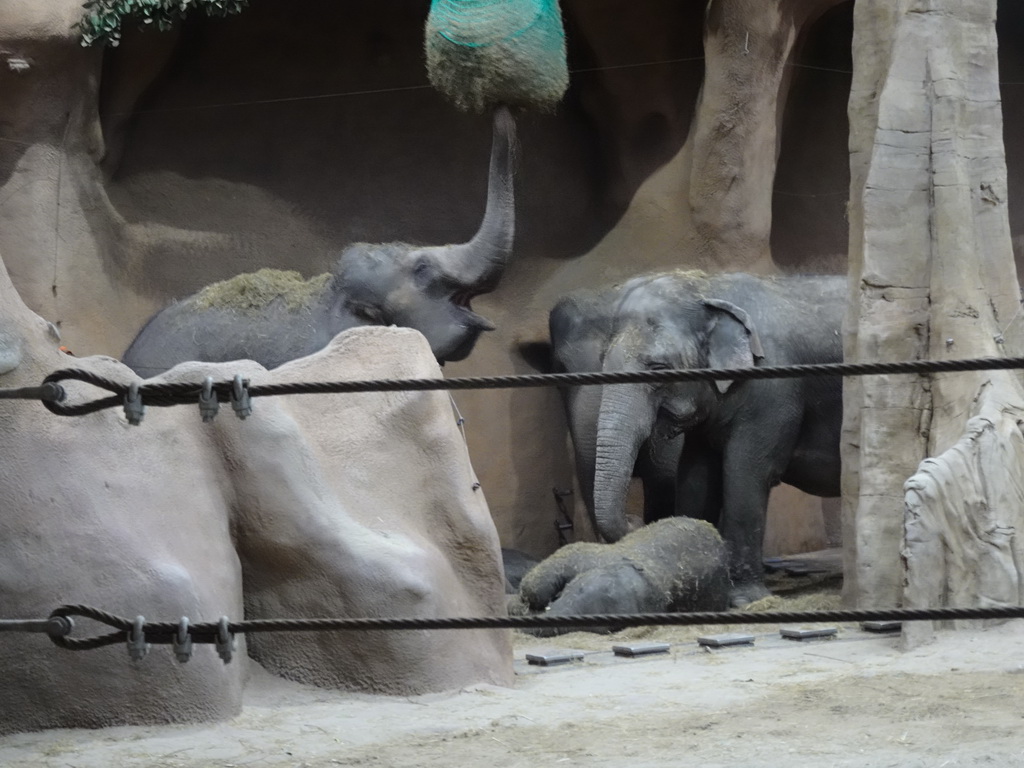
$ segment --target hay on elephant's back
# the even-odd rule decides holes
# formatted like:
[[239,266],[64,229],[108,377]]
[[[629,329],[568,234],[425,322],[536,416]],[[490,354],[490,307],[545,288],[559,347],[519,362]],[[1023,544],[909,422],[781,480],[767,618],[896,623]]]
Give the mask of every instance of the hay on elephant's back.
[[261,310],[278,299],[290,311],[299,311],[312,305],[326,288],[331,276],[328,272],[307,280],[297,271],[265,268],[253,273],[245,273],[223,281],[209,285],[196,294],[195,303],[199,309],[230,309],[242,312],[251,312]]
[[564,32],[557,0],[433,0],[425,29],[425,48],[429,78],[432,85],[462,110],[480,112],[501,104],[550,111],[560,101],[569,85]]

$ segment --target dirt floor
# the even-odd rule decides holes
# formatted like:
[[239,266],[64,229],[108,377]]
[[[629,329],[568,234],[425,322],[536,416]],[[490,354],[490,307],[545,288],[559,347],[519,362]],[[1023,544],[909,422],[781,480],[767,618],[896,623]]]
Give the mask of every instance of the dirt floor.
[[[611,636],[577,633],[543,641],[523,634],[516,635],[514,688],[480,686],[455,692],[408,698],[355,695],[301,686],[260,673],[250,682],[243,713],[229,722],[204,726],[121,727],[94,731],[66,730],[0,737],[0,765],[7,767],[100,768],[147,766],[174,768],[240,768],[244,766],[486,766],[492,768],[539,766],[773,766],[941,768],[948,766],[1024,766],[1024,620],[979,629],[940,632],[934,642],[909,651],[901,650],[899,636],[870,634],[853,625],[841,625],[834,639],[787,641],[771,626],[633,629]],[[839,596],[828,588],[805,595],[769,598],[761,609],[805,609],[831,607]],[[668,654],[632,659],[616,657],[609,648],[625,638],[635,641],[668,640],[673,646]],[[745,631],[757,636],[753,645],[704,651],[694,640],[698,634]],[[575,648],[586,653],[580,662],[550,667],[528,665],[525,654],[547,648]]]

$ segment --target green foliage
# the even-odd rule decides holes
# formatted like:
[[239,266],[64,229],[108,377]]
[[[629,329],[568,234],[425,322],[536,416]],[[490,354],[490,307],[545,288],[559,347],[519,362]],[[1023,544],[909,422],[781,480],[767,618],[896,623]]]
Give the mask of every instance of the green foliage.
[[81,33],[82,46],[90,46],[94,44],[117,46],[121,38],[122,23],[132,18],[143,25],[154,25],[160,32],[170,29],[174,22],[184,18],[191,9],[200,9],[210,16],[223,17],[241,12],[248,4],[249,0],[87,0],[84,4],[85,14],[76,27]]

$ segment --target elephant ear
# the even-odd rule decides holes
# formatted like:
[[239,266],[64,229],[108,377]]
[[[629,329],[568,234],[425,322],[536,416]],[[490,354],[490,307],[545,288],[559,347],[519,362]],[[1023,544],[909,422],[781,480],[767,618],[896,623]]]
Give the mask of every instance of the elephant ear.
[[[708,334],[708,367],[721,369],[753,367],[764,355],[759,338],[748,313],[741,308],[727,301],[715,299],[706,299],[702,302],[710,311]],[[720,393],[725,393],[734,382],[730,380],[720,380],[715,382]]]

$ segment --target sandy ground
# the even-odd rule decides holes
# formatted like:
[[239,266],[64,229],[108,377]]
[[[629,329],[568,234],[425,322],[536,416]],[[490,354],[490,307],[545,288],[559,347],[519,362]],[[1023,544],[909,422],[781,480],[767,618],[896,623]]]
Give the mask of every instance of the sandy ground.
[[[755,645],[705,651],[694,642],[691,630],[633,630],[630,636],[673,641],[669,654],[626,660],[610,653],[614,637],[576,634],[547,641],[517,634],[514,688],[488,686],[413,698],[374,697],[322,690],[284,682],[261,673],[251,680],[243,713],[229,722],[204,726],[121,727],[95,731],[63,730],[0,738],[0,765],[87,768],[142,766],[234,768],[244,766],[486,766],[490,768],[529,766],[766,766],[867,767],[1024,766],[1024,620],[981,629],[940,633],[934,642],[910,651],[900,651],[898,637],[869,634],[850,624],[832,640],[785,640],[771,627],[757,625]],[[533,667],[524,661],[525,652],[547,647],[576,647],[586,651],[583,661],[559,667]]]

